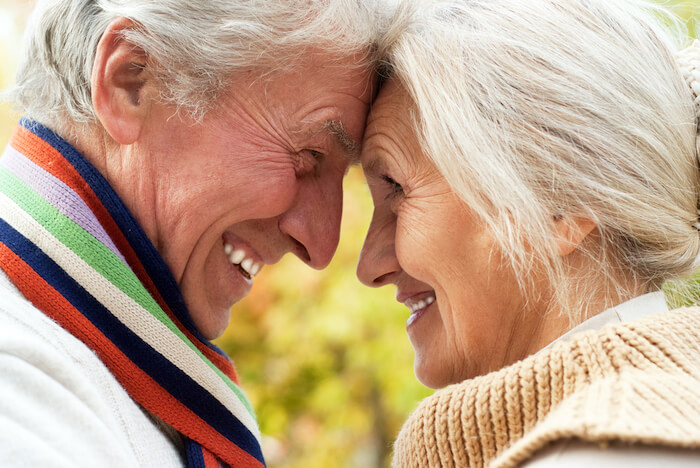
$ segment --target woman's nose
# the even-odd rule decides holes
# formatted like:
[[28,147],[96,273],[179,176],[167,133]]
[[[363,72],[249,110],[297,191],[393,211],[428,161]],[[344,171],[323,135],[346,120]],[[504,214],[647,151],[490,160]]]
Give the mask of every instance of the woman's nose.
[[395,217],[391,220],[381,216],[375,211],[358,261],[357,274],[359,280],[365,285],[371,287],[378,287],[392,283],[401,271],[395,251]]

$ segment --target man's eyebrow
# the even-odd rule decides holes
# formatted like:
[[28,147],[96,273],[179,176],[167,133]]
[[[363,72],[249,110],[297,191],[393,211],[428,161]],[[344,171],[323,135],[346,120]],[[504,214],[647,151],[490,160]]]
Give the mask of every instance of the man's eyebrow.
[[326,120],[323,125],[323,129],[329,132],[335,139],[338,144],[342,149],[351,164],[358,164],[360,155],[360,143],[350,136],[345,129],[341,121],[337,120]]

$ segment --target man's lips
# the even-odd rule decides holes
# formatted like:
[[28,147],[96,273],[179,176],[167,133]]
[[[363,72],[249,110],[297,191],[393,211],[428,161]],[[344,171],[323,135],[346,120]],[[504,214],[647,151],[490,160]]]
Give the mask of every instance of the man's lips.
[[223,246],[224,252],[230,263],[240,271],[244,278],[250,281],[258,274],[265,263],[254,249],[246,243],[231,235],[224,234],[223,239]]

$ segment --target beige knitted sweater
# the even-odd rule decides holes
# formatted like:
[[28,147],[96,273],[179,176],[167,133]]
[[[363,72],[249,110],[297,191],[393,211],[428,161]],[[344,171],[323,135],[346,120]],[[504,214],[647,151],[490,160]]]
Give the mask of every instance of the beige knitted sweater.
[[692,448],[700,448],[700,308],[693,307],[676,310],[574,336],[571,341],[557,343],[550,348],[501,370],[441,390],[423,401],[405,423],[395,444],[393,466],[398,467],[478,467],[503,468],[516,467],[550,442],[568,438],[575,438],[604,444],[615,441]]

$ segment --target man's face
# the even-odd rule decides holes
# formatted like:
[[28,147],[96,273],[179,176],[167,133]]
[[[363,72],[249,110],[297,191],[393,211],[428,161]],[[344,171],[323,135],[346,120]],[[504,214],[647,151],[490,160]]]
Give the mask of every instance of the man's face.
[[134,145],[133,153],[141,167],[139,178],[149,175],[150,181],[140,180],[135,186],[148,186],[147,193],[131,193],[129,206],[167,263],[179,284],[194,321],[206,338],[212,339],[220,335],[228,324],[230,307],[249,292],[255,275],[263,265],[277,263],[286,252],[291,252],[316,269],[326,267],[337,247],[342,206],[342,181],[349,164],[356,159],[375,79],[369,71],[355,67],[353,58],[329,63],[329,57],[318,54],[309,57],[302,66],[291,72],[277,72],[262,80],[253,75],[240,77],[199,125],[173,115],[173,108],[163,105],[154,105],[142,138]]

